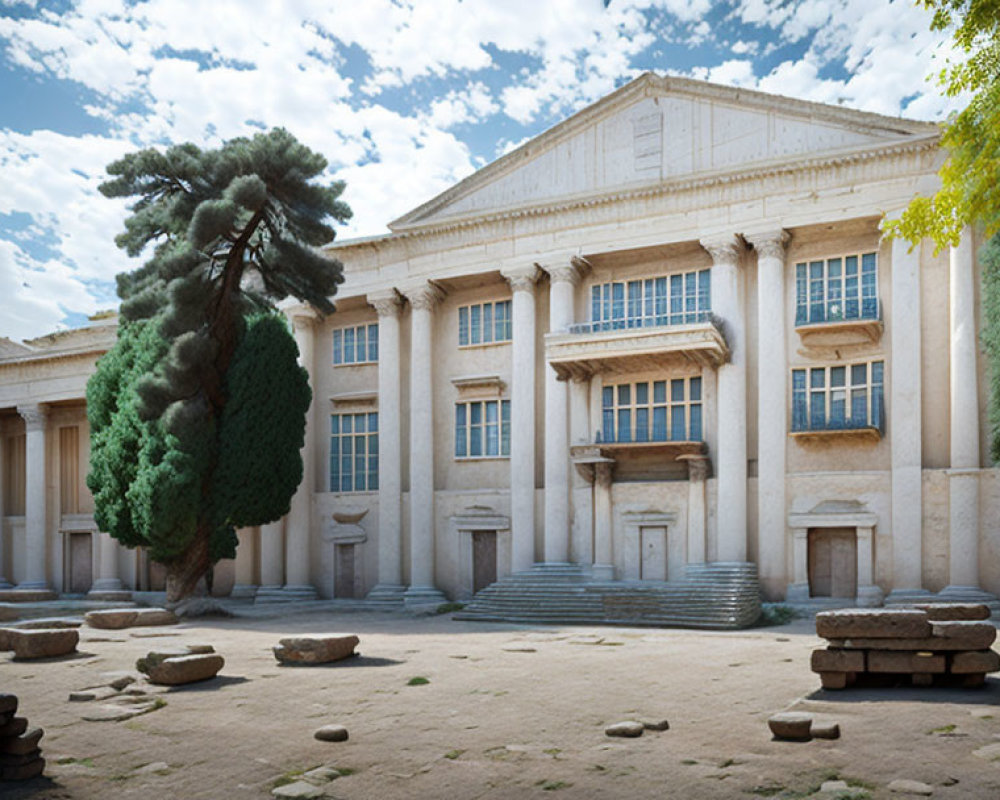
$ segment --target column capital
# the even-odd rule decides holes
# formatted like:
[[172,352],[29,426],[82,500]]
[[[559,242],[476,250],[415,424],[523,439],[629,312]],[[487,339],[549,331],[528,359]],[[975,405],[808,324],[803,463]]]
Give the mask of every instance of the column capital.
[[709,456],[701,454],[686,454],[678,457],[677,460],[686,463],[688,471],[688,479],[693,482],[702,482],[708,479],[711,475],[711,462]]
[[761,232],[745,233],[743,237],[757,252],[759,258],[772,258],[783,259],[785,254],[785,247],[790,238],[789,232],[780,228]]
[[700,244],[711,256],[715,265],[721,265],[738,266],[739,258],[744,248],[739,238],[733,233],[719,236],[711,237],[700,240]]
[[398,317],[402,306],[403,301],[399,294],[394,288],[390,289],[371,293],[366,296],[367,302],[374,307],[378,317]]
[[613,479],[613,471],[615,465],[613,461],[601,461],[594,464],[595,478],[595,482],[597,486],[607,489],[611,486]]
[[290,316],[293,329],[297,331],[304,331],[311,330],[314,326],[318,319],[316,313],[308,309],[298,309],[291,312]]
[[541,277],[541,272],[536,264],[532,263],[527,265],[520,265],[501,269],[501,274],[508,283],[513,292],[523,291],[534,292],[535,286],[537,282]]
[[444,290],[435,283],[431,281],[400,290],[414,309],[432,311],[437,304],[444,298],[445,294]]
[[17,405],[17,412],[21,416],[25,423],[26,430],[31,431],[44,429],[48,415],[48,407],[42,404]]
[[580,256],[571,256],[567,263],[555,263],[547,264],[537,263],[537,266],[548,274],[552,283],[568,282],[575,286],[579,283],[583,276],[591,271],[591,265],[586,259]]

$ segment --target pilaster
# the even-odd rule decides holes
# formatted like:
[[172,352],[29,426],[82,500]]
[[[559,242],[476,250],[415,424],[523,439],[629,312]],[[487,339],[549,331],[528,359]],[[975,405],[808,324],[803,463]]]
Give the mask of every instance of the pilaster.
[[24,578],[17,586],[17,590],[44,591],[49,589],[46,572],[46,562],[48,527],[47,500],[47,475],[46,466],[48,409],[43,404],[17,406],[17,411],[24,421],[26,433],[26,472],[25,476],[26,490],[25,513],[25,569]]

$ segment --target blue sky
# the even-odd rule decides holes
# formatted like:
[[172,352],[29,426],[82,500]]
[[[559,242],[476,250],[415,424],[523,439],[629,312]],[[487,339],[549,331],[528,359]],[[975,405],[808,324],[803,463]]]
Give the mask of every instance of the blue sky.
[[0,0],[0,335],[20,340],[86,321],[86,315],[115,306],[114,274],[138,266],[112,243],[127,212],[125,202],[105,200],[97,191],[106,164],[135,148],[191,141],[205,147],[280,124],[328,159],[330,176],[348,181],[345,196],[356,216],[337,238],[381,233],[389,222],[498,156],[649,69],[882,113],[931,120],[942,120],[955,106],[928,79],[951,53],[947,36],[928,32],[929,15],[906,0],[610,0],[490,0],[291,0],[281,3],[241,0]]

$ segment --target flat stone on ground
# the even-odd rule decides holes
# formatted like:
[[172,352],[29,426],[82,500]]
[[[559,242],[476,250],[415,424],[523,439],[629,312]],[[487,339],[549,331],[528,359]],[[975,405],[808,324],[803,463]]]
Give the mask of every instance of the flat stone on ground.
[[272,790],[272,796],[280,798],[319,798],[325,795],[324,790],[313,784],[303,781],[297,781],[292,783],[280,786]]
[[340,777],[340,773],[337,769],[326,766],[322,766],[305,772],[302,776],[303,780],[319,785],[328,783]]
[[334,742],[348,741],[349,735],[347,728],[341,725],[332,724],[321,727],[314,732],[314,738],[321,741]]
[[823,723],[813,722],[810,731],[812,738],[831,739],[840,739],[840,729],[838,723]]
[[6,629],[8,649],[14,650],[14,659],[33,659],[57,657],[74,652],[79,641],[79,632],[74,629],[54,629],[32,630]]
[[643,723],[636,721],[623,721],[606,726],[605,734],[610,737],[636,738],[643,735],[644,727]]
[[138,626],[151,626],[175,624],[179,622],[178,618],[171,612],[161,608],[124,608],[93,611],[86,614],[85,621],[91,627],[103,629],[120,629]]
[[276,659],[282,663],[305,664],[328,663],[353,656],[360,639],[355,635],[325,635],[317,636],[292,637],[281,639],[278,646],[273,648]]
[[842,610],[820,612],[816,616],[816,631],[818,636],[829,639],[838,639],[859,637],[872,638],[923,638],[931,635],[931,625],[925,612],[914,609],[846,609]]
[[180,685],[202,681],[213,678],[225,664],[224,658],[217,654],[195,654],[169,657],[158,662],[149,664],[146,673],[150,682],[163,685]]
[[828,793],[846,791],[850,788],[846,782],[842,780],[830,780],[822,783],[819,790],[822,793]]
[[645,730],[657,731],[659,732],[669,730],[669,721],[666,719],[643,719],[641,722]]
[[773,735],[779,739],[799,741],[808,740],[811,736],[810,732],[813,719],[811,714],[800,712],[780,712],[769,717],[768,725]]
[[994,650],[958,652],[951,659],[950,671],[954,674],[986,673],[1000,671],[1000,656]]
[[73,628],[80,628],[82,623],[79,619],[69,618],[43,618],[41,619],[34,619],[18,622],[9,627],[20,629],[50,629]]
[[890,782],[887,787],[890,792],[928,796],[933,794],[933,787],[925,783],[918,781],[906,779],[897,779]]

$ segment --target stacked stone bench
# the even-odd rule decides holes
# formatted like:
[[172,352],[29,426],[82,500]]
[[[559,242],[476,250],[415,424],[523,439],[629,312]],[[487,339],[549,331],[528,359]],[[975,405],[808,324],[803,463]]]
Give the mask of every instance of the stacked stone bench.
[[828,640],[828,648],[812,651],[811,669],[820,675],[823,689],[841,689],[853,685],[863,678],[873,679],[907,675],[914,686],[930,686],[936,679],[942,683],[956,683],[968,687],[983,686],[987,673],[1000,671],[1000,655],[991,649],[998,630],[988,621],[991,611],[985,604],[927,604],[904,609],[851,609],[823,612],[816,614],[816,634]]
[[27,718],[16,716],[18,701],[16,695],[0,693],[0,781],[11,781],[28,780],[42,774],[45,764],[38,744],[44,733],[40,728],[29,729]]

